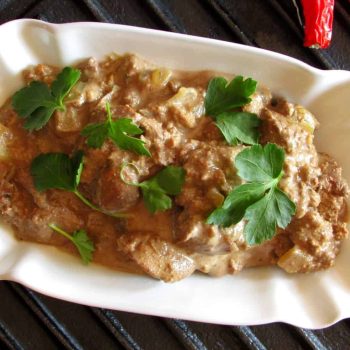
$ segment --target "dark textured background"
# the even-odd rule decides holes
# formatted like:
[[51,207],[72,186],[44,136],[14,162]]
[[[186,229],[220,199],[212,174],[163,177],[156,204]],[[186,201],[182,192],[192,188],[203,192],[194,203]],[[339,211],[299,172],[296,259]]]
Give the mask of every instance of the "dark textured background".
[[[340,349],[350,349],[350,319],[323,330],[312,331],[278,323],[261,326],[232,327],[145,316],[82,306],[61,301],[46,297],[14,283],[0,282],[0,349],[97,349],[101,350],[114,349],[209,349]],[[346,0],[336,0],[335,19],[332,44],[329,49],[321,51],[307,49],[302,46],[303,33],[291,0],[40,0],[0,0],[0,23],[19,18],[34,18],[56,23],[76,21],[97,21],[133,25],[208,37],[260,47],[293,56],[316,67],[326,69],[350,69],[350,2]]]

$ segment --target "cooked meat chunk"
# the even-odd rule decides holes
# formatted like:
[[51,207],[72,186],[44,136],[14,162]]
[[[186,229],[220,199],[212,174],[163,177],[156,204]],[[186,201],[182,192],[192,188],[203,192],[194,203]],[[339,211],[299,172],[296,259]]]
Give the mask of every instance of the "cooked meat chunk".
[[271,93],[267,88],[260,88],[257,92],[253,94],[251,98],[252,100],[251,102],[243,107],[243,110],[246,112],[254,113],[258,115],[260,115],[262,111],[266,106],[270,104],[271,98],[272,98]]
[[[139,191],[137,187],[131,186],[123,182],[120,177],[120,169],[115,169],[113,167],[104,169],[100,175],[97,185],[96,195],[99,205],[103,208],[110,211],[121,211],[126,210],[135,205],[139,197]],[[128,181],[132,183],[133,179],[129,177]],[[127,176],[124,170],[124,177]]]
[[82,225],[83,220],[78,217],[70,208],[60,206],[53,202],[49,204],[47,196],[38,196],[37,201],[34,202],[30,192],[20,186],[16,186],[3,180],[0,184],[0,199],[1,197],[0,208],[2,216],[5,221],[14,225],[17,230],[17,237],[20,239],[41,242],[41,243],[60,244],[64,241],[63,237],[57,235],[49,228],[48,224],[55,223],[64,223],[64,227],[73,231]]
[[211,255],[237,251],[245,247],[246,245],[242,232],[243,227],[243,223],[227,228],[220,228],[215,225],[210,225],[205,222],[206,217],[203,215],[192,215],[185,211],[179,215],[177,222],[176,235],[177,241],[181,246],[189,248],[192,252],[202,253]]
[[127,233],[120,237],[118,241],[118,248],[141,267],[145,272],[155,278],[163,280],[167,282],[174,282],[182,279],[192,274],[195,270],[196,266],[193,260],[174,245],[162,239],[154,233],[149,234],[139,233]]
[[162,123],[154,119],[148,118],[143,118],[140,123],[140,126],[144,129],[146,141],[152,155],[152,159],[159,164],[165,166],[175,162],[176,153],[181,141],[181,135],[176,128],[167,129]]

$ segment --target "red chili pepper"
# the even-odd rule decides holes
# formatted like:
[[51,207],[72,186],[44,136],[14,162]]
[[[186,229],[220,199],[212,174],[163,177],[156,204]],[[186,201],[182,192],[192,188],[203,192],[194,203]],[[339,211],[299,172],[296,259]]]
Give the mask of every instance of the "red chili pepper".
[[304,41],[304,46],[314,48],[327,48],[330,44],[332,33],[333,18],[334,6],[334,0],[302,0],[303,11],[304,15],[305,22],[304,29],[305,34]]

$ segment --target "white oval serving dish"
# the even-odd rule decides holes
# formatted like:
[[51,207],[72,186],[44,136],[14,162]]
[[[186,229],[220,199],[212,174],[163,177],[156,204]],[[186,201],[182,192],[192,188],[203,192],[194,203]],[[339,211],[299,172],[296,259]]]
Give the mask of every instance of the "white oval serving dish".
[[[213,278],[200,274],[196,274],[178,283],[168,284],[145,277],[113,271],[97,265],[83,266],[79,260],[52,247],[16,241],[8,227],[3,226],[0,231],[0,279],[16,281],[44,294],[73,302],[119,310],[214,323],[235,325],[258,324],[280,321],[307,328],[321,328],[332,324],[339,320],[350,316],[350,240],[346,241],[334,267],[329,270],[305,275],[289,275],[276,268],[255,268],[244,271],[238,275]],[[324,71],[316,69],[295,59],[268,51],[221,41],[126,26],[95,23],[78,23],[58,25],[32,20],[19,20],[0,25],[0,104],[23,84],[20,75],[21,70],[32,64],[45,63],[63,66],[91,56],[101,58],[112,51],[136,53],[159,65],[180,69],[191,70],[209,69],[252,77],[293,102],[298,102],[311,110],[322,124],[316,136],[319,150],[328,152],[337,159],[344,169],[344,176],[350,184],[350,111],[349,107],[350,91],[350,71]]]

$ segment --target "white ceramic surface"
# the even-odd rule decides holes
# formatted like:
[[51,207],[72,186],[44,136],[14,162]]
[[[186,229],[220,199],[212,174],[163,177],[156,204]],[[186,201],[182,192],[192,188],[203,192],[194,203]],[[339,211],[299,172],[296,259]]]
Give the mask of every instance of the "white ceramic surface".
[[[174,284],[168,284],[143,276],[136,276],[114,271],[95,265],[85,267],[77,259],[50,247],[15,241],[8,227],[0,229],[0,278],[19,282],[35,290],[54,297],[79,303],[133,312],[232,325],[257,324],[281,321],[308,328],[324,327],[350,315],[350,240],[346,241],[335,267],[326,271],[305,275],[289,275],[276,268],[263,268],[249,269],[236,276],[213,278],[198,274]],[[111,51],[136,53],[160,65],[189,70],[210,69],[253,77],[289,100],[305,105],[315,114],[321,123],[321,127],[317,134],[317,143],[320,150],[325,151],[336,157],[344,169],[344,174],[350,184],[350,164],[349,160],[350,140],[350,71],[324,71],[313,68],[297,60],[268,51],[225,42],[126,26],[92,23],[80,23],[57,25],[31,20],[19,20],[0,25],[0,104],[22,85],[20,71],[29,65],[43,62],[62,66],[90,56],[101,58]]]

